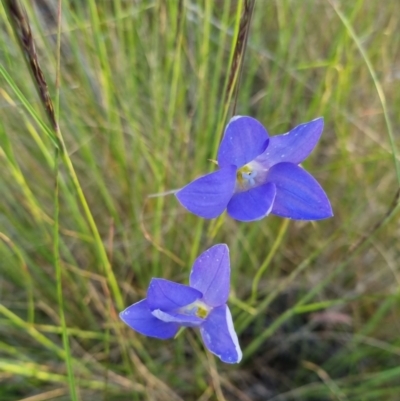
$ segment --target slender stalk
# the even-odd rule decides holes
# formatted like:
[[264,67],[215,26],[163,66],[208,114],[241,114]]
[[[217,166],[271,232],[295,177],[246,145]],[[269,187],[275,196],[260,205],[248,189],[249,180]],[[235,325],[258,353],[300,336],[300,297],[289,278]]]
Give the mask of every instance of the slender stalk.
[[[49,94],[47,83],[39,63],[36,50],[35,44],[27,15],[24,11],[23,8],[18,0],[4,0],[4,4],[15,33],[28,65],[28,68],[32,76],[37,88],[39,96],[43,104],[48,118],[55,132],[59,131],[52,101]],[[59,142],[57,146],[62,146]],[[55,138],[53,132],[53,140]]]
[[235,88],[234,103],[232,109],[232,115],[236,115],[236,110],[238,97],[240,86],[241,73],[242,73],[245,55],[251,23],[251,21],[255,6],[255,0],[247,0],[244,5],[244,9],[240,24],[236,45],[232,68],[231,72],[230,85]]
[[[59,310],[60,321],[62,329],[62,335],[63,345],[65,352],[65,359],[68,376],[68,381],[71,400],[76,401],[78,400],[77,388],[75,383],[75,379],[69,339],[64,311],[64,306],[62,270],[60,260],[60,255],[59,251],[60,247],[59,228],[59,149],[55,147],[54,166],[54,177],[55,181],[54,194],[54,215],[53,238],[53,245],[54,263],[56,274],[57,295]],[[62,0],[58,0],[58,20],[57,43],[57,49],[56,88],[56,92],[55,125],[55,129],[59,131],[58,116],[59,118],[59,101],[61,74],[60,71],[60,50],[61,28],[61,20]]]
[[59,150],[55,149],[55,178],[54,201],[54,215],[53,238],[54,263],[56,274],[57,296],[58,301],[60,322],[62,329],[62,335],[63,345],[65,352],[65,360],[68,374],[68,378],[71,400],[76,401],[78,400],[73,369],[69,339],[65,318],[64,309],[63,287],[62,282],[62,270],[60,260],[59,247],[60,243],[59,238]]
[[257,297],[257,293],[259,282],[262,276],[268,268],[272,259],[276,253],[278,249],[282,243],[283,238],[286,232],[289,225],[290,219],[285,219],[282,223],[277,236],[268,254],[263,263],[258,270],[254,277],[252,285],[252,292],[250,301],[250,305],[254,303]]

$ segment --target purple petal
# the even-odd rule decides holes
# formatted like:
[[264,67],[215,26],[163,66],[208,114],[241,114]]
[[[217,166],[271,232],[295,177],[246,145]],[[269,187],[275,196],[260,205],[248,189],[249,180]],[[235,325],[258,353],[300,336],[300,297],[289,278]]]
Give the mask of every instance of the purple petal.
[[300,220],[317,220],[327,218],[333,216],[331,206],[326,194],[317,181],[306,171],[302,168],[292,163],[279,163],[272,167],[269,171],[266,179],[276,185],[276,195],[272,210],[272,213],[282,217]]
[[222,140],[219,149],[217,158],[219,166],[222,167],[230,165],[235,165],[238,169],[253,160],[264,152],[268,145],[269,140],[267,131],[259,121],[251,117],[243,116],[235,116],[230,121],[227,126]]
[[204,323],[204,319],[194,315],[187,315],[176,313],[169,312],[169,313],[164,312],[159,309],[155,309],[157,310],[151,311],[152,315],[164,322],[172,322],[177,323],[181,326],[191,327],[195,327],[199,326]]
[[242,353],[238,342],[238,338],[234,328],[231,314],[226,304],[213,310],[205,322],[200,328],[200,332],[202,336],[204,343],[208,350],[220,358],[224,363],[239,363],[242,357]]
[[322,133],[324,125],[324,119],[320,117],[309,122],[298,125],[288,133],[271,137],[268,147],[264,153],[257,158],[257,161],[261,163],[267,169],[278,163],[285,162],[289,162],[295,164],[299,164],[308,157],[316,145]]
[[204,252],[195,260],[190,277],[190,286],[202,292],[203,294],[203,302],[212,307],[219,306],[226,303],[229,295],[230,285],[230,272],[229,249],[227,245],[223,244],[218,244],[210,248]]
[[134,330],[144,335],[161,339],[167,339],[175,336],[179,328],[179,325],[175,323],[166,323],[158,319],[152,315],[146,299],[145,299],[130,306],[120,313],[120,319]]
[[227,210],[229,215],[233,218],[240,221],[253,221],[261,219],[266,216],[271,212],[276,194],[276,188],[274,184],[268,181],[267,183],[244,192],[240,192],[234,195],[228,205]]
[[184,187],[175,194],[180,203],[189,211],[201,217],[208,218],[214,218],[220,215],[225,209],[234,192],[236,177],[236,167],[229,165],[217,171],[199,178],[190,183]]
[[147,294],[148,305],[151,311],[158,309],[166,312],[175,310],[190,304],[199,299],[204,295],[199,291],[191,287],[166,280],[165,279],[153,278],[150,283]]

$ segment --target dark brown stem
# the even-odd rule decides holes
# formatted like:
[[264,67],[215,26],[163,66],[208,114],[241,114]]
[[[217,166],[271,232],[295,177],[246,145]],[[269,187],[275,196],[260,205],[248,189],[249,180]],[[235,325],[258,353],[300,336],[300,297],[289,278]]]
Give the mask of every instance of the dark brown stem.
[[4,4],[18,41],[21,47],[31,73],[35,82],[38,93],[59,143],[60,150],[63,150],[62,139],[60,141],[59,128],[55,113],[54,106],[49,94],[47,83],[39,63],[34,41],[27,14],[18,0],[4,0],[3,3]]
[[243,14],[242,14],[240,22],[238,35],[237,37],[231,68],[226,95],[228,97],[232,90],[232,86],[235,85],[235,91],[234,102],[232,111],[232,115],[236,114],[236,109],[239,90],[240,80],[243,64],[248,38],[253,12],[255,4],[255,0],[246,0],[244,6]]

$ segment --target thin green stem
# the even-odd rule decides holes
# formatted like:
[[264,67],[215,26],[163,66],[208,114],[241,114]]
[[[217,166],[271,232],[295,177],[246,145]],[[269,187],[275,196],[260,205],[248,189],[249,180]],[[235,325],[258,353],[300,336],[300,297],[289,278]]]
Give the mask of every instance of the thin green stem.
[[277,236],[267,256],[255,275],[252,284],[252,292],[250,300],[250,304],[252,304],[256,301],[259,282],[263,274],[265,273],[269,266],[271,261],[275,255],[282,242],[288,228],[290,220],[285,218],[281,224],[281,225]]
[[[60,247],[59,228],[59,150],[56,146],[55,150],[54,165],[55,169],[54,173],[55,177],[54,200],[54,216],[53,239],[54,264],[56,272],[57,297],[58,301],[60,321],[62,329],[62,339],[65,352],[65,360],[67,369],[69,389],[71,400],[76,401],[78,400],[77,388],[76,386],[68,334],[64,311],[64,306],[62,270],[60,260],[60,255],[59,251]],[[58,23],[57,42],[56,97],[55,106],[56,130],[58,127],[59,105],[60,84],[61,80],[60,67],[60,55],[61,21],[62,0],[58,0]]]
[[58,148],[55,151],[55,180],[54,203],[54,222],[53,241],[54,263],[56,274],[57,296],[59,308],[59,313],[62,330],[62,335],[63,345],[65,352],[65,360],[67,368],[70,393],[71,399],[75,401],[79,400],[77,394],[70,347],[69,342],[69,338],[65,319],[64,308],[63,288],[62,281],[62,270],[60,261],[59,248],[60,245],[59,236],[59,163]]

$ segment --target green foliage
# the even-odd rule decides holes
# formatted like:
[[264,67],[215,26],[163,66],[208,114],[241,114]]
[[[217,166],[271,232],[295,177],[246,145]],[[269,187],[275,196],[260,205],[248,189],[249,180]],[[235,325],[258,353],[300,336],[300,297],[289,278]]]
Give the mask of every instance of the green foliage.
[[[24,2],[32,27],[38,58],[59,111],[59,126],[68,153],[56,160],[53,134],[4,8],[1,8],[0,65],[0,400],[15,400],[41,393],[41,399],[178,400],[398,400],[400,377],[399,301],[400,291],[399,201],[393,199],[399,186],[399,127],[399,25],[397,0],[388,0],[384,7],[374,0],[343,1],[283,0],[256,2],[241,76],[236,113],[256,116],[274,135],[318,116],[325,116],[325,129],[320,144],[304,164],[327,191],[336,217],[316,223],[287,221],[271,216],[257,223],[243,224],[224,217],[208,222],[186,213],[172,195],[150,197],[182,186],[214,166],[207,159],[213,159],[233,103],[225,95],[243,5],[242,1],[62,1],[60,50],[57,46],[57,2]],[[150,277],[162,277],[185,283],[192,262],[199,253],[218,241],[230,246],[233,277],[230,304],[245,358],[239,366],[225,366],[205,352],[194,331],[186,330],[176,340],[165,342],[149,339],[130,331],[118,319],[120,309],[144,297]],[[59,95],[55,83],[58,49],[61,54]],[[57,190],[55,183],[55,166],[59,165]]]

